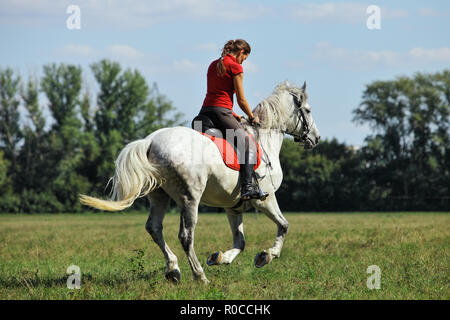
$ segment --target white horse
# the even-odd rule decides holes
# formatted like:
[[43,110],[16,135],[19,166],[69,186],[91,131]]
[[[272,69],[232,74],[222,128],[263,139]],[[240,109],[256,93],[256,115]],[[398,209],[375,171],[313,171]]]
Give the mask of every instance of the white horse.
[[146,224],[146,229],[161,249],[166,259],[165,275],[167,279],[176,282],[180,281],[180,271],[177,258],[163,239],[163,221],[170,199],[174,200],[181,209],[180,228],[178,237],[188,258],[194,279],[209,283],[194,250],[194,232],[198,217],[198,204],[224,208],[227,214],[233,238],[233,248],[225,252],[218,251],[207,258],[207,265],[230,264],[244,248],[245,244],[242,217],[242,212],[251,206],[262,212],[277,224],[278,230],[273,246],[256,255],[254,263],[256,267],[261,267],[280,256],[281,251],[289,225],[279,208],[275,194],[282,182],[282,171],[279,159],[279,155],[285,132],[291,135],[306,148],[313,148],[320,139],[319,132],[311,116],[311,108],[307,101],[306,82],[302,88],[293,86],[286,82],[277,86],[271,96],[261,102],[252,112],[261,119],[261,124],[257,129],[246,123],[242,124],[259,142],[263,150],[262,161],[256,172],[261,189],[270,194],[266,200],[249,200],[240,205],[240,193],[239,172],[226,167],[216,145],[210,139],[187,127],[164,128],[156,131],[144,139],[129,143],[121,152],[116,161],[116,171],[113,180],[111,200],[103,200],[83,195],[79,198],[83,204],[107,211],[119,211],[131,206],[135,199],[147,195],[151,204],[150,214]]

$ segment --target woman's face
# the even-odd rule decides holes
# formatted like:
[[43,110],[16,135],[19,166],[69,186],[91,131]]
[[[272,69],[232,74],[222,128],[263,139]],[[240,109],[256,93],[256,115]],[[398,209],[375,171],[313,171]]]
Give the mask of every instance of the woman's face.
[[236,61],[240,64],[241,64],[247,59],[248,55],[249,54],[245,53],[245,50],[241,50],[236,57]]

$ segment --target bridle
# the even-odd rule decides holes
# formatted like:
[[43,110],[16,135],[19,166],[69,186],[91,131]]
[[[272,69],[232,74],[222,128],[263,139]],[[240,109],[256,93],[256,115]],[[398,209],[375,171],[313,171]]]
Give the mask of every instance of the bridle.
[[[289,92],[294,98],[295,107],[296,111],[301,115],[299,117],[297,113],[298,120],[292,132],[282,131],[282,132],[290,135],[294,137],[294,141],[304,143],[307,141],[307,137],[311,130],[311,126],[309,124],[307,120],[304,112],[303,101],[293,93]],[[273,167],[268,155],[261,143],[260,145],[263,152],[262,160],[267,164],[266,173],[269,167],[273,171]],[[301,120],[304,126],[303,131],[301,135],[295,133],[300,123]],[[260,139],[258,127],[254,126],[256,135],[256,140],[258,143]],[[269,175],[272,185],[275,191],[275,186],[271,175]],[[232,208],[237,207],[241,205],[240,201]],[[251,122],[248,123],[253,126]]]
[[[300,117],[297,113],[297,122],[292,132],[284,131],[283,133],[289,134],[290,135],[294,137],[294,141],[297,142],[306,142],[308,138],[307,137],[311,130],[311,127],[308,122],[306,118],[302,99],[300,98],[296,95],[290,92],[289,92],[294,98],[294,102],[296,111],[300,114]],[[296,131],[301,121],[303,122],[303,131],[301,135],[297,134]]]

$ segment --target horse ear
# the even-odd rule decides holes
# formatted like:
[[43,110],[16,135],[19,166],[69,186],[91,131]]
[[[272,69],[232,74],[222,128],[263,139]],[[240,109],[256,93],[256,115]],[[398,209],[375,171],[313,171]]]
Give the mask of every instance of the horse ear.
[[290,87],[290,84],[288,80],[286,80],[285,83],[286,86],[289,87]]
[[306,89],[306,81],[304,81],[304,83],[302,87],[303,91],[307,90]]

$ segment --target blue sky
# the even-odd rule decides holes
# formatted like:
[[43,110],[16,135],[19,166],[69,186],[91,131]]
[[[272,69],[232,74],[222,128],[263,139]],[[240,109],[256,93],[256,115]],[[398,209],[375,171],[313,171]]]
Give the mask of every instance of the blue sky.
[[[150,83],[156,82],[161,93],[167,96],[189,121],[198,113],[206,92],[206,71],[210,62],[219,57],[222,46],[228,39],[245,38],[252,47],[252,53],[244,64],[244,86],[247,99],[252,107],[268,96],[279,82],[286,80],[301,85],[305,79],[315,121],[323,138],[336,137],[339,141],[362,146],[364,137],[370,134],[370,128],[352,123],[352,111],[359,105],[365,85],[376,80],[389,80],[401,75],[411,76],[416,72],[437,72],[450,67],[450,1],[285,1],[227,0],[75,1],[0,0],[0,67],[12,67],[25,77],[41,75],[43,65],[52,62],[74,63],[83,66],[85,81],[91,89],[93,104],[95,100],[94,80],[88,66],[104,57],[120,62],[123,67],[137,68]],[[81,30],[69,30],[65,24],[69,16],[66,12],[68,5],[79,5],[81,12]],[[365,11],[370,4],[380,6],[381,30],[369,30],[365,24],[369,16]],[[243,115],[236,103],[234,110]]]

